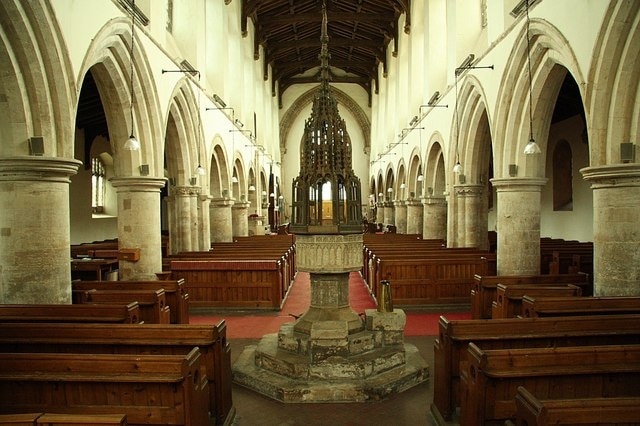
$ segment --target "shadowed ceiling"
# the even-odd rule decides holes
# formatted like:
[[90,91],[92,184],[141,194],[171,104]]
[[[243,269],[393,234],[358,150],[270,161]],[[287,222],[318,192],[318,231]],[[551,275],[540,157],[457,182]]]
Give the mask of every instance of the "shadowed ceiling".
[[[325,0],[327,9],[330,61],[333,83],[356,83],[366,89],[371,103],[371,94],[378,92],[378,65],[382,65],[383,76],[387,71],[387,46],[393,41],[391,53],[396,54],[399,31],[398,26],[404,24],[404,31],[408,33],[410,26],[410,0]],[[318,82],[321,25],[323,0],[242,0],[242,35],[248,35],[248,21],[252,22],[255,29],[254,58],[263,60],[264,78],[268,79],[268,65],[273,69],[273,93],[283,93],[288,87],[298,84]],[[260,58],[260,47],[264,48],[264,57]],[[399,19],[403,13],[405,18]]]

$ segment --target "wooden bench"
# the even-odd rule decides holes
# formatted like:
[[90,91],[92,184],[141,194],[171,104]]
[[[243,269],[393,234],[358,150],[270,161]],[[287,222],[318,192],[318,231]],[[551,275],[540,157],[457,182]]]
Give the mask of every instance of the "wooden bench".
[[583,288],[582,294],[589,294],[589,278],[587,274],[579,273],[577,274],[537,275],[505,275],[501,276],[491,275],[478,275],[474,276],[473,288],[471,292],[471,314],[473,319],[487,319],[491,318],[491,312],[492,302],[496,299],[497,284],[501,283],[505,285],[520,284],[537,284],[544,285],[573,284]]
[[637,424],[640,419],[640,396],[630,397],[575,398],[569,399],[539,399],[520,385],[515,398],[516,409],[515,426],[569,425],[608,425],[621,424],[628,425]]
[[503,318],[510,318],[519,316],[522,311],[522,299],[524,295],[537,296],[554,296],[575,297],[581,295],[581,288],[572,284],[556,285],[554,286],[531,284],[509,285],[497,284],[497,290],[496,299],[492,304],[492,319]]
[[453,253],[449,255],[442,254],[426,255],[421,258],[378,258],[377,275],[372,292],[377,293],[377,284],[382,280],[387,280],[391,283],[392,297],[394,304],[401,305],[427,305],[442,304],[463,306],[469,306],[469,295],[473,282],[474,275],[478,274],[482,275],[495,273],[495,254],[484,252],[476,252],[467,254]]
[[123,281],[100,282],[90,281],[79,281],[77,280],[72,282],[72,290],[79,290],[152,290],[163,289],[165,294],[165,300],[169,308],[171,316],[171,323],[178,324],[189,324],[189,295],[183,280],[142,281],[133,280]]
[[0,353],[0,413],[45,411],[67,414],[126,414],[128,425],[186,425],[197,426],[209,424],[208,401],[208,384],[202,363],[201,353],[197,347],[186,355],[94,354],[89,357],[85,354],[63,353]]
[[589,296],[585,297],[535,297],[527,295],[522,298],[522,308],[521,315],[524,317],[538,317],[555,316],[578,315],[600,315],[623,314],[640,314],[640,297],[593,297]]
[[640,345],[614,345],[513,349],[501,349],[483,350],[472,342],[468,347],[468,366],[461,376],[462,393],[460,425],[482,425],[516,419],[515,398],[518,386],[534,389],[538,398],[584,398],[610,396],[617,397],[640,396]]
[[441,315],[439,322],[439,334],[434,343],[434,365],[433,378],[434,394],[431,411],[436,419],[450,420],[460,403],[460,371],[467,369],[467,347],[471,341],[483,349],[493,349],[535,347],[549,347],[629,343],[640,344],[640,315],[604,315],[595,317],[591,316],[584,316],[549,318],[516,318],[488,320],[449,320]]
[[109,426],[127,426],[126,417],[124,414],[114,414],[110,415],[104,414],[87,415],[81,414],[65,414],[43,413],[22,413],[20,414],[0,414],[0,425],[25,426],[35,426],[39,425],[46,426],[65,426],[80,425],[85,426],[89,425],[96,426],[100,425]]
[[220,260],[177,260],[171,261],[172,276],[177,279],[183,279],[190,295],[190,305],[197,307],[223,307],[268,309],[279,310],[284,299],[282,284],[282,271],[280,261]]
[[362,276],[368,280],[367,283],[375,292],[376,286],[383,278],[379,269],[380,264],[379,260],[394,260],[394,259],[419,261],[425,258],[452,258],[455,256],[473,256],[478,255],[485,256],[489,259],[494,258],[493,254],[473,248],[454,248],[432,247],[405,247],[399,246],[392,248],[374,249],[369,251],[368,255],[369,259],[368,263],[363,264],[363,271],[366,265],[367,272]]
[[156,324],[170,324],[170,310],[166,302],[164,289],[160,288],[155,290],[98,290],[94,289],[85,291],[83,290],[73,290],[74,303],[83,304],[109,304],[137,302],[140,308],[140,313],[143,321],[147,323]]
[[209,382],[209,407],[218,424],[233,416],[233,408],[231,390],[231,364],[230,349],[226,336],[226,323],[222,321],[216,325],[167,325],[151,324],[129,325],[79,324],[30,324],[26,323],[0,324],[0,352],[37,352],[60,353],[65,352],[93,354],[97,353],[114,354],[122,353],[137,354],[188,354],[195,346],[201,350],[207,378]]
[[137,302],[117,304],[84,305],[72,304],[68,305],[58,304],[10,304],[0,305],[0,322],[42,322],[105,323],[118,323],[137,324],[142,322],[141,309]]

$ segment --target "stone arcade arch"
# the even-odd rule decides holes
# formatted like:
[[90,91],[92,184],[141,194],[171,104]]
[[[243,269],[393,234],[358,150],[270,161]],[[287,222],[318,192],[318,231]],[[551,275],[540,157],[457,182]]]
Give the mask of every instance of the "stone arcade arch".
[[197,165],[203,165],[201,160],[202,154],[198,152],[204,144],[195,141],[203,141],[202,129],[196,98],[188,84],[188,78],[186,77],[179,81],[172,97],[167,118],[165,141],[165,164],[170,184],[167,200],[167,212],[169,228],[169,253],[176,253],[181,251],[202,250],[207,250],[210,245],[208,226],[208,197],[202,196],[206,189],[200,186],[206,184],[206,179],[198,174],[196,169]]
[[[484,249],[488,249],[488,194],[490,189],[488,185],[489,169],[491,162],[491,147],[490,124],[486,107],[485,96],[479,81],[473,76],[468,76],[459,84],[457,112],[454,116],[454,132],[451,157],[458,156],[462,167],[462,173],[457,174],[450,171],[452,186],[449,194],[448,211],[449,224],[447,240],[450,247],[476,247]],[[456,136],[458,131],[460,136]]]
[[575,56],[564,38],[556,28],[543,21],[531,20],[530,33],[532,128],[534,137],[542,151],[542,155],[525,155],[523,150],[529,139],[529,78],[527,70],[527,36],[524,27],[515,44],[505,69],[498,99],[506,99],[497,107],[494,136],[495,176],[492,182],[497,191],[497,274],[536,274],[540,272],[540,212],[541,208],[540,191],[546,183],[545,172],[547,142],[555,103],[567,70],[574,76],[579,86],[584,85]]
[[447,193],[446,184],[446,175],[444,155],[442,144],[442,137],[438,132],[432,135],[427,147],[424,181],[425,189],[423,201],[423,238],[428,239],[439,239],[446,240],[447,236],[447,206],[446,197]]

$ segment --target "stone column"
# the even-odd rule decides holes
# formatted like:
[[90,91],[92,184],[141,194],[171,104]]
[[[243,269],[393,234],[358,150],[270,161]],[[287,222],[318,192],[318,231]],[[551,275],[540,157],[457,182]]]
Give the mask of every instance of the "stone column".
[[198,195],[198,220],[199,244],[200,242],[199,250],[204,251],[211,249],[210,221],[210,203],[212,197],[207,194],[201,194]]
[[157,280],[156,272],[162,271],[162,265],[160,211],[160,191],[166,183],[166,179],[142,176],[141,177],[127,177],[111,178],[111,184],[116,188],[118,201],[118,241],[119,249],[140,249],[140,257],[138,261],[119,260],[119,280]]
[[248,209],[251,203],[244,201],[235,202],[232,208],[232,232],[233,236],[248,236]]
[[248,219],[248,236],[257,235],[265,235],[263,222],[264,218],[263,216],[249,216]]
[[430,196],[422,199],[423,209],[424,213],[422,234],[424,239],[441,239],[445,240],[447,237],[447,205],[445,197],[436,197]]
[[199,221],[199,217],[198,206],[199,202],[198,197],[199,197],[200,187],[196,186],[192,186],[189,195],[189,228],[191,232],[190,238],[191,242],[189,250],[193,251],[198,250],[200,246]]
[[232,242],[233,233],[232,232],[232,213],[231,209],[235,201],[229,198],[212,198],[210,205],[210,239],[212,243],[219,242]]
[[173,222],[175,227],[172,231],[172,239],[173,253],[185,251],[190,251],[192,246],[191,219],[191,195],[192,189],[188,186],[173,186],[171,190],[174,202],[174,210],[175,220]]
[[407,210],[407,225],[406,234],[417,234],[422,235],[423,231],[423,214],[424,210],[422,205],[419,201],[414,199],[406,200]]
[[385,211],[384,206],[384,202],[382,201],[378,201],[377,203],[376,222],[377,223],[384,223],[384,213]]
[[594,216],[593,220],[594,248],[593,268],[594,272],[594,296],[640,296],[640,164],[631,163],[585,168],[581,169],[584,179],[590,182],[593,193],[593,202]]
[[167,209],[167,216],[168,225],[169,239],[168,254],[174,254],[180,252],[179,242],[179,238],[177,238],[178,227],[177,218],[177,214],[176,199],[173,190],[170,186],[169,195],[165,197]]
[[465,201],[464,192],[460,190],[460,185],[455,185],[453,189],[452,196],[456,198],[452,205],[454,212],[455,224],[454,229],[455,229],[453,241],[448,240],[448,247],[465,247],[465,228],[464,224],[465,220]]
[[538,275],[540,271],[540,197],[541,189],[547,183],[547,178],[493,178],[492,182],[497,191],[497,275]]
[[0,158],[0,303],[9,304],[71,304],[70,227],[69,190],[70,177],[76,174],[81,162],[73,159],[27,156]]
[[391,201],[386,201],[384,204],[384,222],[382,222],[386,225],[395,225],[395,216],[394,205],[393,201],[389,200]]
[[487,212],[483,210],[483,197],[484,193],[483,189],[483,185],[477,184],[456,185],[456,193],[460,201],[459,209],[463,210],[462,221],[459,221],[458,225],[463,231],[463,239],[460,240],[460,246],[469,247],[476,247],[482,249],[488,249],[488,235]]
[[407,228],[407,207],[404,201],[400,200],[394,201],[395,216],[396,232],[400,234],[406,234]]

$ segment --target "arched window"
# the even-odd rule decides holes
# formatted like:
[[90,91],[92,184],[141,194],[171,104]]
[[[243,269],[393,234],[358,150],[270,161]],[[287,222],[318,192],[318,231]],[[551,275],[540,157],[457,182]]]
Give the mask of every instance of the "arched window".
[[91,159],[92,175],[92,212],[95,214],[100,214],[104,213],[105,183],[105,165],[99,157],[95,157]]
[[554,211],[573,211],[573,194],[572,181],[573,177],[572,168],[572,152],[569,143],[565,140],[560,140],[556,145],[553,154],[553,205]]

